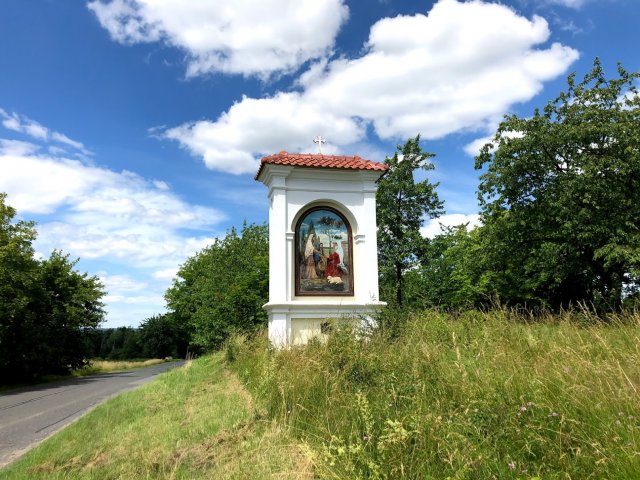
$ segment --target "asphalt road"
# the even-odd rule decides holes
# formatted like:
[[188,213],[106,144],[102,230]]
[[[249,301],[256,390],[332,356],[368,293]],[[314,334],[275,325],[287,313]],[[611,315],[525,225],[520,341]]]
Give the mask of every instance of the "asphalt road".
[[161,364],[136,370],[104,374],[54,382],[11,390],[0,394],[0,468],[12,462],[29,449],[81,416],[93,407],[122,392],[136,388],[151,380],[161,372],[183,365],[183,361]]

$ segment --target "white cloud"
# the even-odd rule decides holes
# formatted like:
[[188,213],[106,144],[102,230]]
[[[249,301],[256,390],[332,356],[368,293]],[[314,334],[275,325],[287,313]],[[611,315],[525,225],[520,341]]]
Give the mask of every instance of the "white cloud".
[[[474,157],[479,155],[481,149],[485,144],[489,143],[493,143],[494,135],[489,136],[481,137],[467,144],[463,147],[464,151],[469,155]],[[521,138],[524,136],[524,132],[512,131],[502,132],[501,137],[508,139],[515,138]],[[490,129],[494,131],[498,128],[497,127],[493,128]],[[492,147],[489,151],[493,151]]]
[[428,223],[419,230],[424,237],[431,238],[443,233],[442,225],[449,227],[456,226],[468,223],[467,229],[471,230],[481,224],[480,219],[478,214],[447,214],[435,219],[430,219]]
[[3,153],[0,157],[0,167],[3,173],[0,177],[0,191],[8,192],[10,203],[21,212],[46,214],[52,212],[63,203],[73,198],[82,198],[83,193],[91,191],[93,187],[99,179],[95,176],[96,172],[74,160],[41,157],[31,154],[11,152],[9,154]]
[[565,6],[565,7],[577,9],[583,6],[586,2],[586,0],[547,0],[548,3],[553,4]]
[[0,164],[3,174],[0,178],[0,191],[8,192],[10,204],[23,213],[57,214],[60,220],[43,223],[38,227],[40,244],[52,248],[60,248],[82,258],[115,258],[141,266],[153,264],[166,265],[177,264],[210,241],[210,236],[183,238],[177,229],[207,230],[224,219],[224,213],[211,208],[187,204],[162,185],[159,189],[153,182],[126,171],[118,173],[107,169],[85,165],[76,160],[30,155],[1,155]]
[[148,286],[147,282],[142,282],[134,279],[127,275],[109,275],[105,272],[100,272],[98,276],[105,287],[111,294],[116,295],[122,292],[137,292],[143,290]]
[[6,139],[0,139],[0,155],[28,155],[35,152],[40,148],[38,145],[28,142]]
[[463,147],[464,151],[469,155],[473,157],[479,155],[481,148],[486,144],[491,142],[493,138],[493,135],[490,136],[482,137],[474,140]]
[[178,272],[178,268],[176,267],[174,268],[170,268],[156,271],[152,275],[154,279],[163,280],[171,280],[176,276]]
[[33,120],[25,116],[20,115],[14,112],[10,113],[0,108],[0,116],[1,122],[4,128],[20,133],[26,134],[36,140],[47,142],[53,141],[71,147],[79,153],[85,156],[92,155],[81,142],[76,141],[61,133],[53,131]]
[[315,63],[299,80],[300,92],[283,92],[261,99],[245,97],[214,121],[205,120],[186,124],[166,131],[165,137],[178,141],[193,154],[201,157],[209,168],[237,174],[256,171],[258,156],[282,150],[315,150],[310,140],[320,132],[329,139],[335,152],[348,151],[354,143],[364,141],[369,125],[381,139],[407,138],[421,132],[424,139],[436,139],[461,130],[488,130],[515,103],[528,101],[542,89],[543,83],[563,73],[578,56],[577,50],[555,43],[546,48],[540,47],[550,36],[547,22],[539,16],[528,19],[520,16],[506,6],[475,1],[462,3],[455,0],[440,0],[427,15],[402,16],[382,19],[372,26],[365,53],[358,58]]
[[[276,152],[285,149],[293,151],[313,148],[311,132],[321,132],[335,144],[351,144],[364,138],[366,130],[362,122],[348,116],[336,115],[318,108],[304,101],[299,93],[279,93],[271,98],[260,99],[244,98],[220,116],[216,122],[202,121],[183,125],[165,131],[165,137],[179,142],[193,154],[202,157],[208,168],[235,174],[254,172],[258,169],[257,153]],[[324,145],[324,152],[332,153],[332,145]]]
[[263,0],[258,2],[251,0],[188,0],[114,0],[108,1],[96,0],[89,3],[88,7],[115,41],[125,44],[162,41],[186,52],[188,60],[187,76],[192,77],[213,72],[218,72],[266,77],[276,72],[289,72],[295,70],[306,61],[325,56],[332,48],[336,34],[348,16],[348,9],[342,0]]
[[108,302],[107,307],[109,314],[109,322],[108,326],[114,328],[124,326],[137,327],[142,320],[166,312],[165,308],[159,308],[157,301],[146,303],[131,303],[121,302],[116,299]]
[[159,295],[144,295],[134,296],[112,295],[106,295],[104,298],[105,303],[112,303],[135,304],[151,304],[155,305],[164,303],[163,297]]

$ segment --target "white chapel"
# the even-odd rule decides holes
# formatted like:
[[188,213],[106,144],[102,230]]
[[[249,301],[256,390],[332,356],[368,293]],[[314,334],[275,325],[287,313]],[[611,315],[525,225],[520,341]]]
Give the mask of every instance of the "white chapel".
[[366,321],[386,303],[379,301],[376,223],[376,200],[377,180],[388,170],[386,165],[353,156],[290,153],[282,152],[264,157],[255,178],[268,188],[269,210],[269,301],[264,306],[268,313],[270,342],[277,347],[305,344],[311,337],[323,334],[329,320]]

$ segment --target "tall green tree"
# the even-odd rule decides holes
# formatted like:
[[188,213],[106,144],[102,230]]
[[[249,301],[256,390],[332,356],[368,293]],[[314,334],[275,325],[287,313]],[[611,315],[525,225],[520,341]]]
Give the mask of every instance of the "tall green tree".
[[104,293],[98,279],[78,272],[74,269],[76,262],[69,261],[68,257],[57,251],[53,252],[49,259],[37,260],[34,255],[33,242],[36,237],[34,222],[15,221],[16,210],[6,203],[6,194],[0,193],[0,378],[5,382],[28,380],[50,373],[64,373],[84,363],[89,345],[83,334],[86,329],[93,329],[102,321],[103,313],[101,299]]
[[430,159],[435,155],[424,151],[420,146],[420,135],[408,140],[403,146],[398,146],[394,156],[384,160],[389,169],[379,182],[377,197],[378,248],[382,290],[393,290],[396,304],[402,308],[404,301],[404,280],[406,272],[411,268],[416,266],[419,258],[425,252],[425,242],[419,230],[427,218],[436,218],[443,213],[443,202],[439,200],[436,190],[438,183],[433,183],[426,179],[416,182],[415,175],[418,170],[428,171],[435,168]]
[[234,228],[223,239],[216,239],[211,246],[207,247],[186,261],[181,267],[173,284],[165,294],[166,301],[176,321],[187,323],[192,333],[192,344],[207,349],[220,347],[231,331],[249,332],[257,326],[266,324],[266,314],[261,306],[268,301],[268,229],[266,225],[245,225],[239,236]]
[[188,324],[179,321],[170,313],[156,315],[148,318],[141,323],[139,333],[141,348],[143,357],[150,358],[162,358],[167,357],[184,358],[186,354],[189,343],[190,336]]
[[30,363],[30,357],[39,342],[32,336],[37,327],[38,320],[37,313],[33,308],[34,301],[39,295],[37,278],[38,270],[38,263],[34,257],[34,250],[32,244],[36,237],[34,222],[14,221],[17,211],[6,203],[6,193],[0,193],[0,376],[7,381],[22,376]]
[[102,323],[104,316],[103,304],[101,300],[105,293],[102,284],[98,278],[75,270],[78,260],[70,260],[67,254],[54,250],[48,259],[42,260],[39,265],[37,278],[40,290],[35,308],[38,314],[38,329],[45,337],[37,351],[46,367],[46,373],[63,373],[85,365],[90,351],[84,337],[85,330],[95,329]]
[[436,307],[459,310],[483,306],[491,301],[491,297],[496,280],[494,272],[486,266],[486,253],[490,247],[486,242],[481,229],[477,228],[469,231],[467,223],[458,226],[446,227],[443,233],[434,237],[428,246],[427,253],[423,259],[420,268],[415,272],[420,275],[419,290],[414,295],[420,298],[421,306],[429,308]]
[[516,283],[502,293],[503,299],[512,303],[537,302],[557,308],[578,302],[591,303],[601,309],[615,309],[621,305],[624,288],[637,288],[639,279],[640,251],[640,102],[636,86],[640,74],[627,72],[619,65],[616,78],[607,78],[597,58],[592,69],[579,83],[573,74],[569,76],[567,90],[529,118],[508,115],[501,123],[491,143],[485,145],[476,161],[476,169],[487,169],[481,176],[479,195],[486,232],[495,248],[494,266]]

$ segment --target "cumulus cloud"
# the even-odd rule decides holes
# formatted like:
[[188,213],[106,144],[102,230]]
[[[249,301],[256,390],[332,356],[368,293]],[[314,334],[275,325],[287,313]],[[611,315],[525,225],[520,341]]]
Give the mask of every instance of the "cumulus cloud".
[[214,72],[218,72],[266,77],[276,72],[289,72],[295,70],[306,61],[325,56],[333,46],[336,34],[348,16],[348,9],[342,0],[263,0],[258,2],[251,0],[236,0],[232,2],[220,0],[124,0],[96,0],[89,3],[88,7],[114,40],[123,44],[161,41],[171,46],[179,48],[187,54],[187,76],[191,77]]
[[205,230],[224,219],[224,213],[211,208],[188,204],[161,185],[160,189],[154,182],[127,171],[115,172],[104,168],[86,165],[76,160],[36,155],[1,154],[0,165],[4,174],[0,177],[0,191],[8,192],[10,203],[22,213],[57,214],[61,220],[43,223],[39,226],[40,243],[63,249],[83,258],[113,257],[145,264],[160,258],[160,262],[183,259],[185,254],[196,250],[207,241],[206,237],[184,239],[178,232],[179,229]]
[[466,154],[473,157],[479,155],[481,148],[486,144],[491,142],[494,136],[486,136],[474,140],[462,147]]
[[401,139],[420,133],[424,139],[436,139],[461,130],[487,131],[515,103],[528,101],[542,89],[543,83],[565,72],[570,64],[579,57],[576,50],[557,43],[544,47],[550,35],[547,21],[541,17],[524,18],[507,6],[476,1],[439,0],[428,13],[382,19],[372,26],[364,55],[353,59],[342,58],[314,64],[298,81],[299,91],[282,93],[259,99],[245,97],[214,121],[206,120],[189,123],[165,131],[165,137],[177,141],[194,155],[202,157],[209,168],[236,174],[255,172],[258,157],[284,148],[290,150],[312,149],[311,139],[320,132],[328,138],[335,152],[348,151],[354,143],[364,141],[370,126],[380,139]]
[[106,303],[113,303],[136,304],[162,304],[164,298],[160,295],[144,295],[134,296],[112,295],[106,295],[104,299]]
[[467,228],[470,230],[480,225],[481,224],[480,219],[478,214],[461,214],[457,213],[455,214],[450,214],[444,215],[436,219],[430,219],[425,226],[420,229],[420,231],[423,237],[432,238],[443,233],[443,226],[448,227],[456,226],[464,224],[468,224]]
[[[206,120],[182,125],[165,131],[165,137],[177,141],[194,155],[200,156],[209,168],[235,174],[255,172],[258,166],[257,152],[276,152],[284,149],[293,151],[313,148],[311,132],[320,132],[331,139],[332,144],[349,144],[363,139],[366,133],[366,127],[362,122],[348,116],[337,115],[306,102],[298,92],[280,93],[273,97],[262,99],[245,98],[234,105],[214,122]],[[325,153],[332,153],[332,145],[324,146]]]
[[178,272],[178,268],[176,267],[174,268],[170,268],[156,271],[152,275],[154,279],[163,280],[171,280],[176,276]]
[[[476,139],[469,143],[464,146],[463,149],[467,154],[474,157],[479,155],[481,149],[485,144],[493,142],[495,136],[491,135]],[[502,132],[502,138],[522,138],[525,134],[523,132],[513,131]],[[493,152],[493,147],[489,150]],[[493,127],[491,130],[495,130]]]

